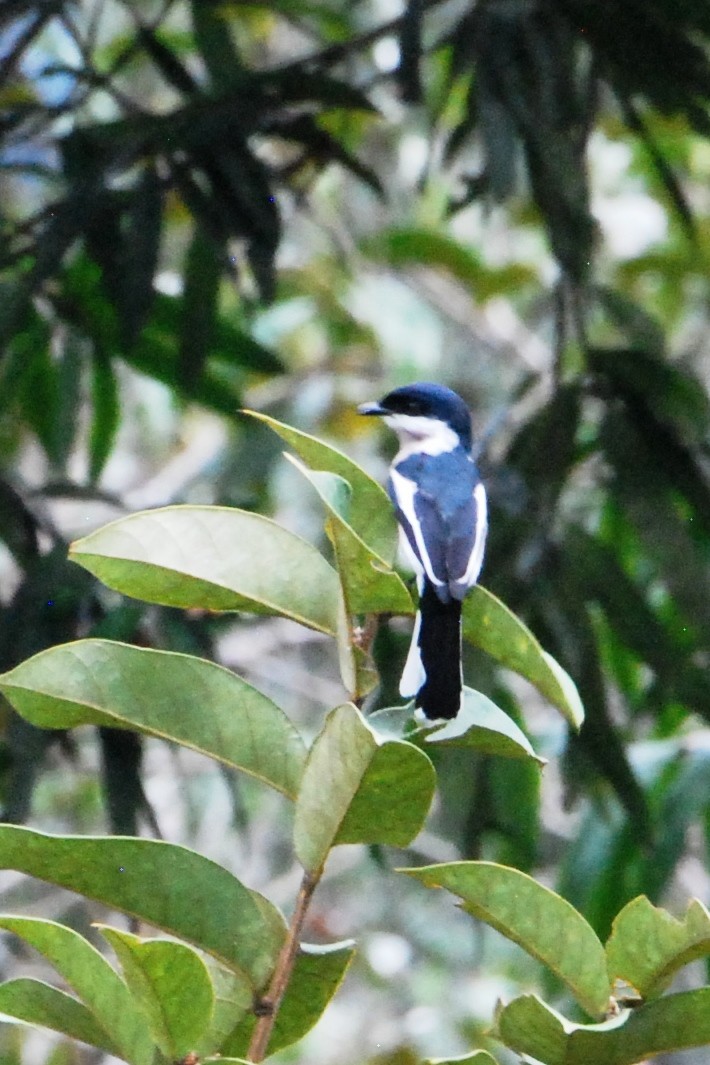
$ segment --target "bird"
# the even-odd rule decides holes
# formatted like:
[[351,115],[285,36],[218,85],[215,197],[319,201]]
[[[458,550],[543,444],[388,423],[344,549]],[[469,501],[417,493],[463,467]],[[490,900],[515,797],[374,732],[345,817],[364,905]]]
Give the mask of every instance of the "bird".
[[398,520],[401,546],[416,575],[419,598],[411,644],[400,683],[400,696],[414,698],[417,716],[427,722],[454,719],[461,708],[463,684],[461,660],[461,613],[464,596],[477,581],[482,568],[488,524],[486,492],[472,454],[471,414],[465,402],[455,391],[433,382],[419,382],[392,390],[379,401],[361,404],[358,410],[361,415],[380,417],[396,433],[400,447],[390,466],[387,487]]

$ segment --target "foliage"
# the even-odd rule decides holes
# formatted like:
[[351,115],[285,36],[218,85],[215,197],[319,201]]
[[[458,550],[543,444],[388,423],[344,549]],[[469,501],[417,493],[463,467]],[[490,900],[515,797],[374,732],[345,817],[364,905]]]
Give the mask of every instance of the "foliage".
[[[314,948],[300,942],[306,913],[332,848],[349,843],[408,847],[425,823],[436,785],[435,752],[443,741],[500,756],[535,759],[525,734],[484,696],[469,689],[460,718],[441,729],[405,727],[399,736],[378,732],[358,710],[364,673],[353,665],[356,635],[347,593],[364,583],[385,614],[397,611],[401,591],[380,557],[368,578],[360,555],[337,551],[338,536],[356,537],[347,505],[340,507],[337,533],[326,510],[336,567],[276,524],[243,512],[214,507],[186,507],[139,513],[93,532],[73,545],[72,558],[122,589],[161,602],[224,610],[243,608],[282,615],[326,631],[339,641],[343,678],[353,701],[329,711],[309,750],[281,710],[235,675],[199,658],[91,638],[44,650],[0,677],[0,689],[24,718],[35,726],[65,729],[87,724],[133,729],[193,747],[283,792],[294,804],[293,849],[305,874],[289,926],[278,909],[222,867],[181,846],[140,838],[58,836],[10,825],[0,826],[0,864],[86,895],[175,937],[153,938],[102,925],[99,931],[115,953],[122,975],[79,933],[41,917],[0,917],[0,924],[48,959],[70,992],[27,977],[0,983],[0,1008],[5,1016],[61,1032],[137,1065],[198,1057],[258,1061],[299,1039],[313,1025],[337,989],[353,952],[350,942]],[[490,924],[548,966],[592,1021],[573,1024],[533,995],[518,997],[498,1010],[495,1033],[502,1043],[549,1065],[588,1061],[591,1052],[617,1065],[630,1065],[651,1053],[707,1043],[707,989],[660,997],[677,968],[710,953],[710,914],[695,900],[681,923],[640,897],[621,911],[605,949],[589,924],[568,902],[517,869],[489,862],[454,862],[405,870],[427,886],[448,888],[472,915]],[[499,601],[478,589],[488,610],[470,611],[464,633],[474,641],[482,628],[489,650],[547,689],[552,661]],[[346,489],[356,520],[379,502],[376,485],[354,464]],[[570,679],[554,664],[560,710],[578,718],[582,710]],[[293,437],[318,467],[339,462],[332,450],[302,434]],[[637,1009],[615,998],[617,981],[635,989],[645,1004]],[[472,1051],[472,1060],[495,1061],[486,1051]],[[396,714],[375,715],[395,730]]]
[[[393,570],[394,528],[380,488],[361,482],[356,466],[302,429],[319,431],[373,465],[372,443],[350,415],[356,401],[415,377],[441,377],[465,394],[485,427],[480,456],[493,506],[485,583],[466,603],[467,667],[480,692],[467,694],[463,722],[426,740],[433,759],[467,758],[466,771],[442,773],[444,836],[464,858],[483,857],[529,870],[538,866],[606,942],[617,914],[641,893],[657,905],[679,886],[678,874],[707,850],[709,585],[707,202],[708,17],[705,3],[600,5],[573,0],[449,5],[411,0],[394,19],[377,3],[216,4],[190,0],[9,1],[0,6],[0,567],[0,668],[7,670],[47,649],[70,643],[96,664],[108,640],[144,648],[146,683],[158,650],[203,680],[221,708],[236,685],[179,657],[213,658],[229,620],[210,611],[246,607],[263,617],[276,608],[248,571],[234,588],[218,573],[159,573],[171,525],[197,517],[172,503],[235,505],[250,514],[222,510],[233,559],[242,536],[260,540],[269,514],[286,515],[283,541],[293,546],[289,516],[306,512],[305,496],[286,501],[270,425],[296,453],[313,508],[323,512],[344,599],[318,605],[303,584],[299,612],[314,633],[335,634],[349,692],[368,693],[375,679],[348,614],[410,611],[409,590]],[[158,698],[149,704],[80,706],[63,730],[47,731],[4,708],[0,774],[4,820],[26,821],[48,751],[72,758],[74,722],[95,725],[110,827],[123,835],[158,826],[143,791],[141,734],[163,737],[170,705]],[[173,483],[167,469],[188,438],[176,418],[199,409],[228,423],[235,437],[192,478]],[[116,516],[141,534],[126,554],[94,553],[90,534],[75,549],[89,569],[66,565],[66,541],[78,534],[69,507],[85,506],[83,530]],[[387,706],[402,650],[396,627],[381,626],[374,647],[384,691],[377,729],[401,740],[401,715]],[[574,677],[587,713],[580,735],[533,719],[534,697],[492,659],[525,677],[575,725],[581,704],[565,678]],[[181,706],[179,741],[234,765],[236,736],[210,737]],[[533,750],[562,758],[563,788],[542,802]],[[247,720],[261,707],[265,729],[289,731],[280,713],[244,684],[239,700]],[[324,585],[337,586],[333,567],[304,542],[289,580],[314,564]],[[120,463],[137,466],[152,492],[135,505]],[[294,736],[292,761],[280,767],[280,793],[291,794],[301,741]],[[149,606],[109,593],[100,582],[139,598],[162,577],[162,593]],[[562,804],[577,818],[571,842],[547,811]],[[244,402],[263,420],[233,418]],[[250,771],[261,780],[264,765],[254,748]],[[146,519],[125,512],[166,504]],[[161,557],[148,555],[151,522]],[[504,745],[516,761],[489,757]],[[536,721],[532,743],[520,715]],[[34,698],[35,723],[47,721]]]

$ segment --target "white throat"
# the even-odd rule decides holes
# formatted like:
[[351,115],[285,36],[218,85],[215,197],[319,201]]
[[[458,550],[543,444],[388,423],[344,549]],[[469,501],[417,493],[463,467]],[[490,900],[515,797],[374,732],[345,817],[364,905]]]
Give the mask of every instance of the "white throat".
[[398,461],[406,458],[413,453],[423,452],[433,456],[454,450],[461,443],[458,435],[443,421],[422,415],[388,414],[383,419],[388,426],[394,430],[400,443],[400,450],[396,457]]

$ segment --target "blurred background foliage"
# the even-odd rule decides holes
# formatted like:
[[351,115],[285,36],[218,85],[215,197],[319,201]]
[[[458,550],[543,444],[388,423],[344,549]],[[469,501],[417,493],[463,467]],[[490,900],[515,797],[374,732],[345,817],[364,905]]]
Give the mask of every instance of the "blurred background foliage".
[[[109,593],[65,560],[69,539],[127,511],[181,500],[258,508],[323,545],[318,505],[281,461],[278,439],[237,411],[250,406],[329,438],[380,476],[393,443],[356,418],[354,404],[412,379],[438,379],[461,391],[473,408],[493,514],[484,583],[519,613],[578,683],[589,716],[580,737],[569,737],[531,691],[471,653],[466,676],[526,724],[539,752],[552,759],[540,783],[535,768],[464,753],[446,755],[438,810],[416,858],[486,857],[542,873],[606,935],[617,909],[639,892],[669,904],[710,893],[705,863],[710,825],[710,369],[708,273],[710,246],[710,3],[661,0],[605,5],[583,0],[288,0],[266,3],[231,0],[4,0],[0,12],[0,662],[3,670],[48,645],[91,634],[215,656],[275,697],[308,730],[343,696],[324,643],[284,622],[208,618],[140,607]],[[410,1061],[413,1054],[459,1052],[485,1026],[497,994],[534,983],[538,973],[493,935],[472,934],[445,902],[404,883],[393,900],[387,854],[340,858],[322,887],[310,935],[358,935],[363,953],[345,995],[333,1004],[308,1044],[309,1060]],[[293,894],[292,858],[279,831],[281,802],[199,760],[121,733],[45,735],[4,710],[0,763],[4,818],[64,830],[146,831],[191,842],[282,902]],[[2,906],[34,906],[89,920],[69,898],[9,879]],[[407,630],[394,620],[377,637],[383,704],[392,696]]]

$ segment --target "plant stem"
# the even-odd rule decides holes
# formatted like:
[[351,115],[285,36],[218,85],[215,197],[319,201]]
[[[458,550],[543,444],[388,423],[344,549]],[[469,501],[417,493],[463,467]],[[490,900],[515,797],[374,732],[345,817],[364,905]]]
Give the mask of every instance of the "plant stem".
[[258,1018],[248,1049],[247,1058],[250,1062],[259,1063],[265,1057],[275,1021],[290,980],[298,949],[300,936],[307,911],[314,891],[319,881],[321,870],[314,873],[304,872],[291,921],[267,991],[258,1004]]

